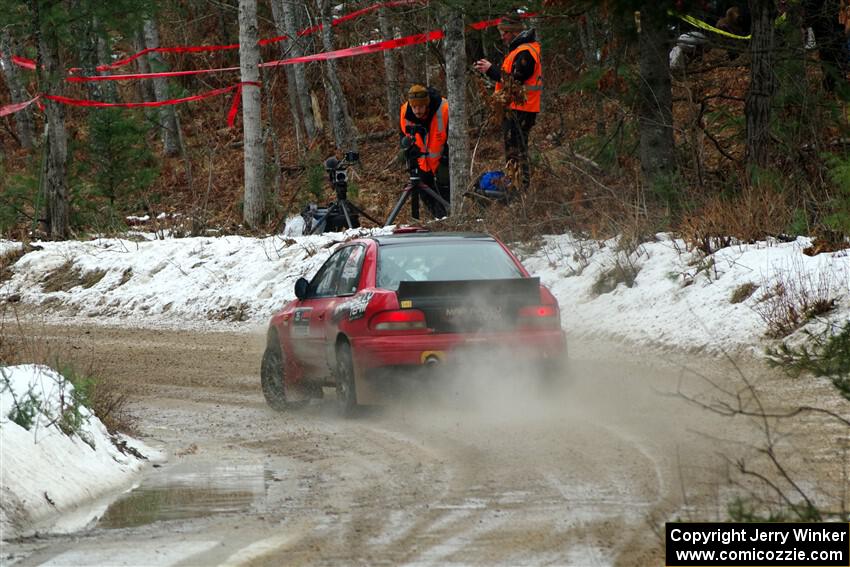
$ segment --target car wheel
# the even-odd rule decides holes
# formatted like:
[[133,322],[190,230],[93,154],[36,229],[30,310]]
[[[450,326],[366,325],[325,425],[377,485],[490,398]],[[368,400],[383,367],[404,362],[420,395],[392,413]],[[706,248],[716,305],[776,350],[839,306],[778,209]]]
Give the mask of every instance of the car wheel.
[[307,402],[301,401],[287,401],[284,379],[283,362],[280,348],[272,345],[267,347],[262,358],[261,369],[261,385],[264,396],[269,406],[278,411],[283,411],[303,406]]
[[350,345],[346,342],[341,342],[337,348],[336,387],[337,400],[341,411],[344,415],[349,416],[353,415],[357,407],[357,403],[354,374],[353,360]]

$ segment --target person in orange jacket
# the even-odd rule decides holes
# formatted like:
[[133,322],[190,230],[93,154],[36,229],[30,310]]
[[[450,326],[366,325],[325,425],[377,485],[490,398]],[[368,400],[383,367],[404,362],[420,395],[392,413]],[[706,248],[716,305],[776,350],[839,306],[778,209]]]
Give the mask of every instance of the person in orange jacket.
[[[449,111],[448,102],[435,89],[416,84],[412,86],[407,93],[407,101],[400,106],[400,132],[402,141],[405,137],[414,136],[419,153],[418,164],[422,181],[432,188],[446,201],[450,202],[450,190],[448,182],[448,148],[447,144]],[[426,194],[422,194],[423,200],[436,219],[447,215],[446,207]]]
[[506,106],[502,124],[506,162],[514,162],[520,166],[522,178],[520,187],[527,188],[530,172],[528,153],[528,141],[531,129],[534,125],[539,112],[543,85],[542,72],[541,48],[534,29],[526,29],[524,23],[516,13],[504,15],[497,26],[502,40],[509,50],[500,67],[494,65],[485,58],[474,63],[474,68],[496,81],[495,89],[497,93],[503,89],[504,85],[503,77],[509,76],[522,85],[525,92],[525,101],[510,101]]

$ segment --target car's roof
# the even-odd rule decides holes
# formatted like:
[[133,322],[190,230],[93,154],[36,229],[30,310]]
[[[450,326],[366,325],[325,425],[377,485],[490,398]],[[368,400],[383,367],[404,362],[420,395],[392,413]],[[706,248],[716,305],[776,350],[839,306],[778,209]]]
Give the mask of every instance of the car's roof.
[[371,237],[381,246],[401,244],[417,244],[440,243],[448,241],[470,240],[487,241],[491,242],[495,241],[494,237],[484,233],[464,232],[414,232],[410,233],[385,235]]

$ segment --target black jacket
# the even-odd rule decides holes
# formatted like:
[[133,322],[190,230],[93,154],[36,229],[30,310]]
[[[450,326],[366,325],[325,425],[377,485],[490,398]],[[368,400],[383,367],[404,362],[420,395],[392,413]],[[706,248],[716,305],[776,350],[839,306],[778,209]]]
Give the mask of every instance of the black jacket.
[[[512,64],[511,74],[516,81],[523,83],[533,75],[536,63],[533,57],[527,51],[523,51],[516,56]],[[520,46],[526,43],[531,43],[536,41],[536,33],[534,29],[529,29],[522,32],[512,41],[508,47],[508,54]],[[492,65],[485,74],[496,82],[501,81],[501,63],[498,65]]]

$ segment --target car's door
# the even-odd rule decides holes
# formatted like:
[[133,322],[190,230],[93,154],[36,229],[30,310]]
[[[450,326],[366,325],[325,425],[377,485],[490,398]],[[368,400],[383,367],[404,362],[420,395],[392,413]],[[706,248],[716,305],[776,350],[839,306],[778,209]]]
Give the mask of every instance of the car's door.
[[339,300],[340,279],[347,260],[351,254],[353,246],[346,246],[335,252],[327,261],[309,284],[305,301],[305,307],[309,307],[309,313],[304,313],[308,320],[304,324],[306,332],[301,340],[300,357],[312,376],[318,377],[325,376],[329,369],[326,358],[326,342],[329,331],[328,326],[333,325],[332,316],[333,311]]
[[313,320],[317,310],[323,310],[326,298],[323,292],[327,289],[334,273],[339,271],[341,263],[340,249],[324,263],[308,285],[305,297],[294,305],[291,316],[290,339],[293,354],[301,365],[308,377],[316,377],[316,372],[314,366],[311,338],[313,331]]

